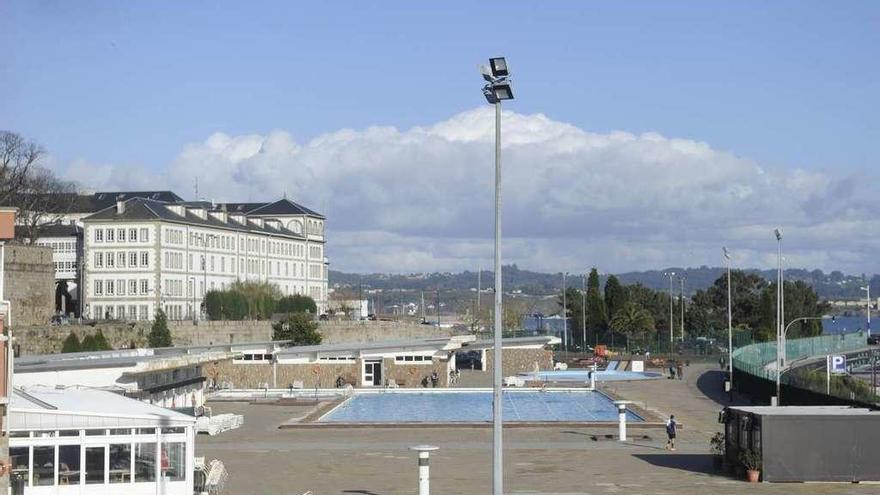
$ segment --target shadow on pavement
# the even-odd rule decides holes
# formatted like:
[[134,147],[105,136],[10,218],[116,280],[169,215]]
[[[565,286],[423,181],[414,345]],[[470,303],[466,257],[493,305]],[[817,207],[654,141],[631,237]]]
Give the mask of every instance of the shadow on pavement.
[[711,454],[676,454],[669,453],[665,454],[633,454],[633,456],[650,464],[655,466],[713,475],[720,475],[714,468]]
[[719,370],[707,370],[700,375],[696,382],[697,389],[707,398],[722,406],[735,405],[751,405],[752,401],[748,398],[736,393],[733,394],[733,400],[731,401],[728,394],[724,390],[724,383],[727,376],[727,372]]

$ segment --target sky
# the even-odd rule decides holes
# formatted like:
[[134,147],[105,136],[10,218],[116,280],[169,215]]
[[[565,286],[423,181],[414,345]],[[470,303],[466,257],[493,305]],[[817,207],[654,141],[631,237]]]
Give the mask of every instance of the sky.
[[88,190],[168,188],[187,198],[199,197],[221,201],[267,201],[286,196],[328,215],[328,254],[334,269],[363,272],[415,272],[489,268],[492,263],[493,113],[482,97],[478,66],[492,56],[507,56],[517,99],[504,105],[503,138],[504,262],[542,271],[582,271],[594,265],[604,272],[721,263],[721,245],[730,247],[735,265],[764,268],[776,265],[775,226],[783,228],[786,265],[861,273],[880,272],[877,209],[877,144],[880,140],[880,3],[874,2],[465,2],[72,2],[6,0],[0,8],[0,128],[17,132],[47,148],[46,166]]

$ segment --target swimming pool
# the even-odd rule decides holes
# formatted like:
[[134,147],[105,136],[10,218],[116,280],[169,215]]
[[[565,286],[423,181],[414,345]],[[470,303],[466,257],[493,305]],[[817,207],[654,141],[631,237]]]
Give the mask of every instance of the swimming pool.
[[[406,392],[358,393],[322,417],[317,421],[329,423],[413,423],[490,422],[492,417],[492,395],[490,391],[464,392],[438,392]],[[596,422],[617,421],[618,415],[616,407],[611,399],[599,392],[587,391],[505,391],[502,413],[505,422]],[[628,421],[643,422],[643,418],[628,410]]]
[[[530,380],[536,380],[552,382],[589,382],[589,369],[574,369],[521,373],[518,375]],[[595,372],[596,381],[602,382],[607,381],[617,381],[640,380],[660,378],[662,374],[653,372],[639,372],[612,370],[600,370]]]

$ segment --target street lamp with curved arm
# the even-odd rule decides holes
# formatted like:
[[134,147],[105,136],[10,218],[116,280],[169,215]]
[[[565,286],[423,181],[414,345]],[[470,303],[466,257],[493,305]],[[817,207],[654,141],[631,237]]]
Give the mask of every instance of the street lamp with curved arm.
[[785,359],[783,350],[785,345],[787,332],[793,324],[803,321],[816,320],[820,320],[824,317],[803,317],[797,318],[791,321],[786,325],[781,334],[781,340],[777,342],[776,375],[776,390],[777,406],[781,406],[781,385],[780,378],[783,372],[784,359]]

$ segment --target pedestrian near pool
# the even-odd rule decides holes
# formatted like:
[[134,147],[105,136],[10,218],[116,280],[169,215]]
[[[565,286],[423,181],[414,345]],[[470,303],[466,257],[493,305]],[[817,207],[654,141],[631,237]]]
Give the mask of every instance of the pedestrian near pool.
[[670,416],[666,423],[666,431],[668,439],[665,448],[668,450],[675,451],[675,441],[676,435],[677,423],[674,415],[670,415]]
[[678,379],[681,380],[683,379],[683,366],[681,362],[680,361],[676,363],[676,368]]
[[431,375],[431,380],[432,388],[436,388],[438,384],[439,380],[439,376],[435,370]]

